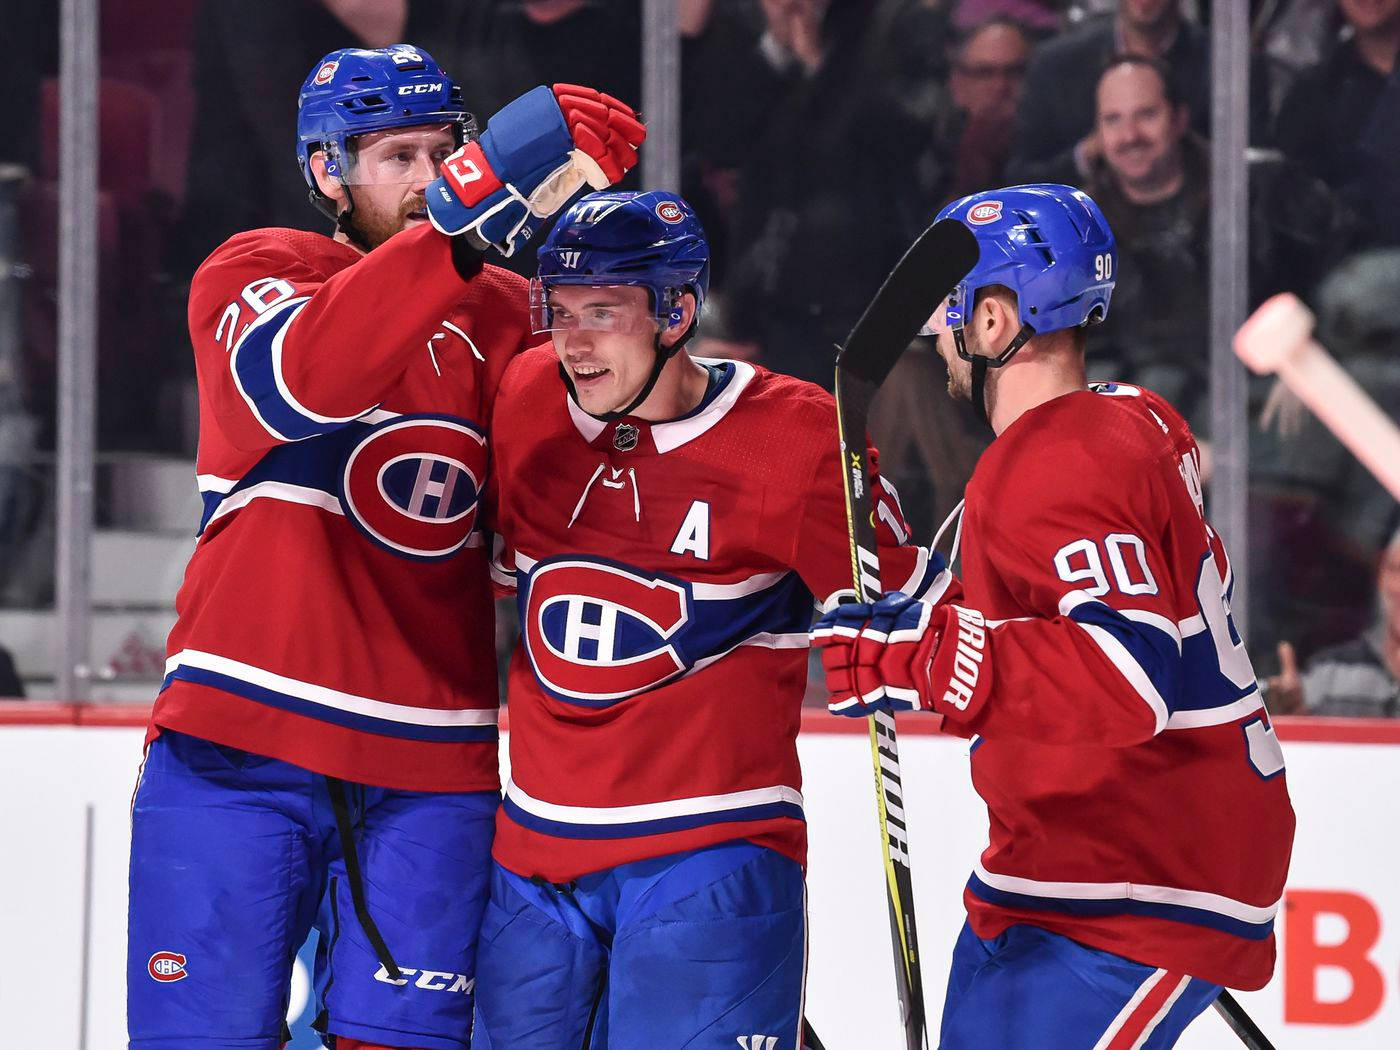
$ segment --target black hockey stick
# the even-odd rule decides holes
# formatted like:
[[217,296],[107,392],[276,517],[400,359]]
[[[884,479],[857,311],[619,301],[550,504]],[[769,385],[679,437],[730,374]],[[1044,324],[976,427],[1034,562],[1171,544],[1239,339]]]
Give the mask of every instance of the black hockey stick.
[[1222,990],[1213,1005],[1248,1050],[1275,1050],[1272,1044],[1248,1015],[1234,997],[1227,990]]
[[[872,399],[906,347],[941,303],[978,261],[976,238],[958,221],[946,219],[928,228],[904,254],[860,317],[837,356],[835,388],[853,582],[859,601],[875,602],[881,595],[871,480],[867,459],[867,424]],[[926,1050],[928,1042],[912,894],[912,882],[895,721],[889,712],[879,712],[868,719],[884,860],[896,979],[906,1050]]]

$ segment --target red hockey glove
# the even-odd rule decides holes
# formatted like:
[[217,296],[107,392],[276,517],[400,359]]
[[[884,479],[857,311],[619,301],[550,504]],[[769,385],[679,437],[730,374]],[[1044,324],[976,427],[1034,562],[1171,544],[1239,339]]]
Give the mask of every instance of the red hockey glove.
[[987,650],[988,633],[981,613],[952,604],[933,606],[892,591],[873,604],[852,603],[838,606],[819,620],[812,630],[812,641],[820,650],[831,698],[828,710],[841,715],[866,716],[876,710],[934,710],[958,720],[969,718],[986,699],[993,677]]
[[584,184],[601,190],[620,179],[637,162],[637,149],[647,133],[631,108],[610,96],[582,86],[559,84],[552,88],[538,87],[514,100],[493,116],[480,138],[466,144],[443,162],[440,175],[425,191],[430,219],[436,228],[447,235],[470,233],[508,257],[539,228],[535,220],[547,218],[563,207]]

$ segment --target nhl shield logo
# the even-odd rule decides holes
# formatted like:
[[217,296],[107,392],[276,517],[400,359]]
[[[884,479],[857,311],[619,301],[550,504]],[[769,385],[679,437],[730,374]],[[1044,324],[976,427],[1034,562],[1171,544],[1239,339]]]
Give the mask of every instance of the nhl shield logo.
[[640,432],[636,426],[624,423],[618,426],[614,432],[613,445],[616,450],[623,452],[630,451],[636,448],[639,442]]

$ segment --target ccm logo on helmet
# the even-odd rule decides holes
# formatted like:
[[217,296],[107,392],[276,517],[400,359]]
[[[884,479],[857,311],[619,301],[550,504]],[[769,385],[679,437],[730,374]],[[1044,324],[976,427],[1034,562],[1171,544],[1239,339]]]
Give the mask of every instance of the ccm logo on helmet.
[[670,224],[677,224],[684,221],[684,214],[678,203],[671,201],[664,201],[656,206],[655,211],[659,218]]
[[398,92],[399,96],[406,95],[437,92],[442,88],[442,83],[421,83],[398,87]]
[[1003,203],[999,201],[988,201],[977,204],[968,212],[968,222],[975,225],[985,225],[999,220],[1002,216]]
[[160,951],[153,954],[148,961],[148,972],[151,977],[158,982],[167,983],[178,981],[188,976],[185,966],[188,958],[184,955],[167,951]]
[[313,83],[317,85],[323,85],[329,83],[333,77],[338,67],[338,61],[330,61],[323,64],[317,72],[314,78]]

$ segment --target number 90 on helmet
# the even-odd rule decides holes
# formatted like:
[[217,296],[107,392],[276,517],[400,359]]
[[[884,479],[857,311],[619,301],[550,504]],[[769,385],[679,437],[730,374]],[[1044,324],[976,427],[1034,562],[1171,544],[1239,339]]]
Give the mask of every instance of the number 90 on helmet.
[[999,284],[1016,293],[1021,323],[1039,334],[1095,324],[1106,318],[1115,281],[1117,258],[1115,238],[1098,205],[1083,191],[1061,184],[1028,184],[972,194],[943,207],[937,219],[953,218],[963,222],[976,237],[980,251],[979,262],[949,297],[946,318],[949,328],[961,328],[979,290]]
[[695,295],[697,320],[708,289],[710,268],[709,250],[704,230],[689,205],[676,194],[658,191],[636,192],[601,191],[587,194],[571,205],[552,229],[539,251],[538,275],[531,283],[531,311],[533,332],[540,333],[555,329],[548,292],[558,285],[639,286],[649,289],[654,319],[663,329],[679,324],[683,317],[680,296],[687,291]]

